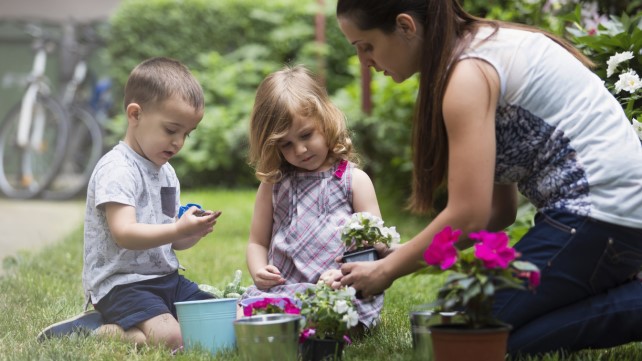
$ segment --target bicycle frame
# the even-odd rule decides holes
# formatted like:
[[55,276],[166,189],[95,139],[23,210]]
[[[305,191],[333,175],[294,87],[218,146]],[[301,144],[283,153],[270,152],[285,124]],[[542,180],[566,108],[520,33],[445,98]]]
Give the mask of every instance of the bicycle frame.
[[39,92],[46,86],[43,82],[45,72],[47,57],[47,52],[44,44],[37,52],[34,59],[33,68],[30,78],[30,84],[22,99],[17,136],[17,142],[20,147],[25,148],[29,142],[29,134],[31,129],[33,119],[35,131],[32,134],[30,143],[34,149],[38,149],[42,143],[44,124],[44,115],[42,109],[34,106],[36,102],[36,98]]

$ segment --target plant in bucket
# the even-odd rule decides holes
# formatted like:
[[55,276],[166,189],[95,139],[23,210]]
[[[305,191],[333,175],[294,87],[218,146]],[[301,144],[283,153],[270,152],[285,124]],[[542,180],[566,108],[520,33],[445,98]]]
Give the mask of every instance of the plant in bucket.
[[348,222],[342,227],[341,238],[345,245],[346,249],[343,255],[342,262],[374,261],[378,259],[378,255],[374,245],[380,243],[388,247],[394,244],[399,243],[400,237],[395,227],[385,227],[382,219],[367,212],[359,212],[353,214]]
[[266,314],[284,313],[285,314],[293,314],[297,315],[301,313],[301,302],[297,300],[294,300],[288,297],[255,297],[251,298],[248,298],[241,301],[241,305],[243,308],[243,314],[247,317],[255,315]]
[[348,333],[350,329],[358,324],[358,314],[353,303],[356,292],[354,288],[345,286],[338,289],[334,289],[321,280],[314,287],[310,287],[303,293],[297,293],[297,297],[301,302],[301,315],[305,317],[305,325],[300,338],[302,361],[338,360],[342,358],[343,349],[346,343],[351,343]]
[[439,290],[434,304],[436,312],[456,312],[462,323],[441,324],[430,326],[435,361],[484,360],[504,360],[505,356],[510,325],[504,324],[493,317],[492,308],[495,292],[504,288],[533,289],[539,284],[540,277],[539,269],[530,262],[516,260],[520,256],[509,244],[507,233],[482,231],[468,234],[468,238],[474,242],[474,248],[460,253],[455,245],[462,232],[448,226],[434,236],[432,243],[425,250],[424,259],[428,265],[437,267],[427,267],[422,273],[435,274],[445,271],[449,272],[442,286]]

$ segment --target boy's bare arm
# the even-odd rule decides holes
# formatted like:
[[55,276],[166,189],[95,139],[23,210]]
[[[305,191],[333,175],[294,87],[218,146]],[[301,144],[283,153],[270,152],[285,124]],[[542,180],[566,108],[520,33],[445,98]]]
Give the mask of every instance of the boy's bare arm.
[[137,222],[135,208],[132,206],[112,202],[105,204],[105,209],[107,221],[110,231],[114,240],[120,247],[133,250],[144,250],[192,238],[200,235],[199,239],[204,235],[211,232],[218,216],[214,213],[201,217],[193,216],[194,210],[189,211],[175,223],[165,224],[145,224]]

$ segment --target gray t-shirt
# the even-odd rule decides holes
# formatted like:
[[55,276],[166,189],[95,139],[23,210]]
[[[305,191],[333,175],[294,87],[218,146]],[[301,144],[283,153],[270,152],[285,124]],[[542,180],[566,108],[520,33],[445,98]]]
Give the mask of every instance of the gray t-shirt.
[[119,247],[113,239],[107,224],[104,205],[110,201],[135,207],[137,223],[150,224],[165,224],[174,222],[180,203],[180,185],[174,170],[169,163],[159,167],[138,154],[122,141],[101,158],[94,170],[88,185],[84,233],[84,265],[82,278],[86,297],[95,304],[115,286],[137,282],[164,276],[177,270],[179,264],[176,256],[170,244],[146,250],[130,250]]

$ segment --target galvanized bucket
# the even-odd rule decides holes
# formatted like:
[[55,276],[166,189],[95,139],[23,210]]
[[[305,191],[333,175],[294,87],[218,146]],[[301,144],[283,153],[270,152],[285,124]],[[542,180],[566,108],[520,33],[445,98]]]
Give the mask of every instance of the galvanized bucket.
[[256,361],[296,361],[298,352],[299,336],[303,321],[303,317],[299,315],[283,314],[266,314],[242,318],[234,321],[234,326],[238,351],[241,360]]
[[439,324],[448,324],[461,322],[461,316],[455,312],[444,312],[438,313],[433,310],[418,310],[410,312],[411,331],[415,360],[422,360],[433,361],[433,349],[430,329],[428,327]]

